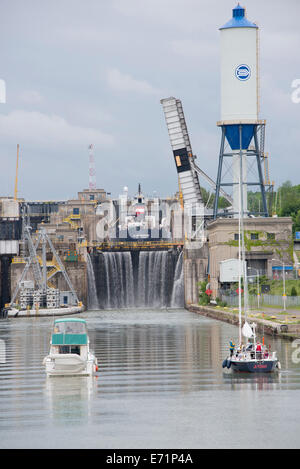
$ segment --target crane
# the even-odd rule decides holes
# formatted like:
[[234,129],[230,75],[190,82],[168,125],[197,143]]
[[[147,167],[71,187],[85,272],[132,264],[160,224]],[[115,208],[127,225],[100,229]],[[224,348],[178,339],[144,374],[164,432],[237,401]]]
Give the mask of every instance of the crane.
[[[13,305],[22,284],[30,267],[32,267],[36,288],[45,292],[47,291],[47,282],[56,272],[61,272],[77,303],[79,303],[79,300],[64,266],[57,253],[49,236],[44,228],[40,228],[36,242],[34,245],[31,235],[31,226],[26,225],[24,229],[24,235],[28,243],[29,255],[19,281],[12,296],[10,304]],[[49,246],[56,263],[54,264],[56,271],[52,271],[47,276],[46,250],[46,246],[47,242]],[[40,266],[40,260],[37,253],[40,243],[42,247],[42,266]]]

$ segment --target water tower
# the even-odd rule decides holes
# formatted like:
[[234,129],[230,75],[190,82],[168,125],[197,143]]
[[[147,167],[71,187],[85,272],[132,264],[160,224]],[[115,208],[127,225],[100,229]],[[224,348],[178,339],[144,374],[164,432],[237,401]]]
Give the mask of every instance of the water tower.
[[[214,207],[214,218],[221,215],[238,217],[240,203],[239,194],[239,181],[242,181],[242,211],[245,215],[250,215],[247,205],[247,191],[250,186],[258,186],[261,193],[261,200],[260,209],[256,212],[250,212],[256,215],[268,216],[265,186],[262,166],[265,157],[264,153],[265,121],[259,120],[259,91],[258,26],[246,18],[245,9],[238,4],[233,10],[233,16],[225,25],[220,28],[221,52],[221,120],[217,124],[221,130],[221,140]],[[220,190],[226,186],[232,186],[233,208],[222,214],[218,208]]]

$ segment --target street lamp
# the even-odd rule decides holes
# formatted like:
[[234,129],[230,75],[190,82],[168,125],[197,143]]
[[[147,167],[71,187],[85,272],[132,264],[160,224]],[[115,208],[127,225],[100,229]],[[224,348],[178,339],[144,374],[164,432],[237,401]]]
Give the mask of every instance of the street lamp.
[[284,311],[286,311],[286,299],[285,282],[285,266],[284,261],[281,261],[277,259],[272,259],[272,261],[279,262],[282,264],[283,268],[283,301]]
[[248,270],[254,270],[256,271],[257,287],[257,304],[259,310],[260,304],[260,297],[259,280],[259,270],[253,267],[248,267]]

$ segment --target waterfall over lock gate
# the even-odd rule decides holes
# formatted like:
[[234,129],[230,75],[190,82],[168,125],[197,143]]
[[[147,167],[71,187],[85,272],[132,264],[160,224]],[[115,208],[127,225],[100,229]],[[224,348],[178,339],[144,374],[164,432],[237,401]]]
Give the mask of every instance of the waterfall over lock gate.
[[99,304],[97,294],[97,293],[94,270],[90,255],[89,256],[89,252],[87,255],[87,305],[88,309],[97,309],[99,308]]
[[184,307],[184,280],[183,257],[183,252],[181,252],[178,258],[176,265],[172,295],[171,302],[171,307]]
[[[182,252],[172,251],[126,251],[124,252],[103,252],[91,254],[90,258],[93,274],[89,273],[89,259],[88,263],[88,281],[95,284],[88,287],[88,291],[96,293],[98,308],[120,308],[143,307],[159,308],[164,307],[184,307],[183,259]],[[97,302],[88,302],[88,309],[98,309],[91,305]]]

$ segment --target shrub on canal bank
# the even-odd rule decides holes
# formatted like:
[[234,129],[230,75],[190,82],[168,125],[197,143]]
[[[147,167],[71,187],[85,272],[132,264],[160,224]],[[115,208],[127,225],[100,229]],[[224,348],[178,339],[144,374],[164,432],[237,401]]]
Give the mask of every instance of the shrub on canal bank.
[[204,282],[200,282],[198,283],[199,293],[199,305],[204,305],[202,306],[209,305],[210,301],[210,295],[209,295],[206,293],[207,289],[207,284],[204,280]]
[[[211,292],[212,291],[207,288],[207,284],[204,280],[204,282],[200,282],[198,283],[199,293],[199,300],[198,304],[203,306],[210,305],[211,303]],[[219,298],[216,298],[214,304],[219,306],[223,306],[223,307],[227,306],[227,302]]]
[[298,296],[297,291],[295,287],[296,286],[292,286],[292,287],[291,291],[290,296]]

